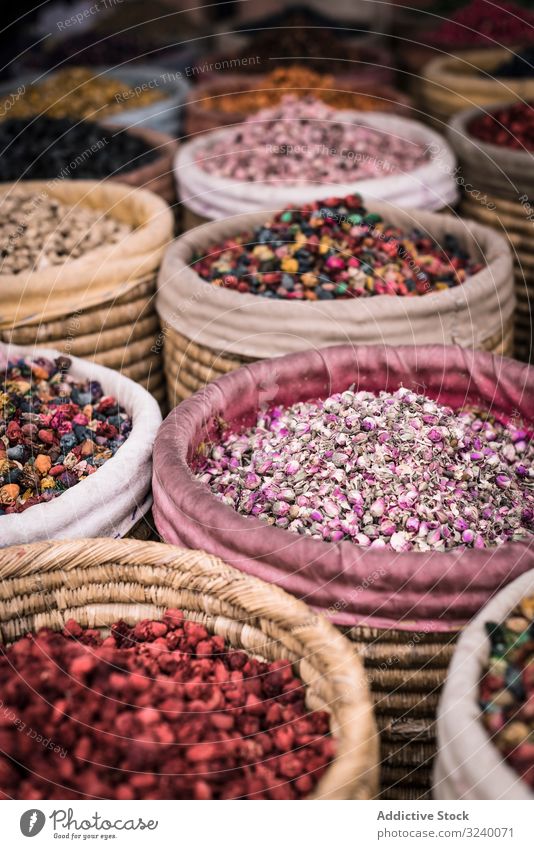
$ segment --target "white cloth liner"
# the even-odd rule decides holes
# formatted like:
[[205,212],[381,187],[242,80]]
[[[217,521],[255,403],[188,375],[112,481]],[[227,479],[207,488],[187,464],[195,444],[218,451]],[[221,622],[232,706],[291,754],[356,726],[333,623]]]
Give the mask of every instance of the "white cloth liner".
[[235,128],[225,128],[203,135],[180,146],[175,161],[175,173],[179,199],[194,213],[210,220],[223,218],[260,209],[282,208],[328,197],[341,197],[358,192],[364,197],[396,203],[405,207],[438,210],[455,203],[458,195],[457,186],[454,178],[455,156],[446,140],[433,130],[419,122],[395,115],[344,110],[337,113],[339,121],[356,122],[420,144],[429,149],[430,160],[411,172],[380,178],[354,181],[347,183],[317,183],[292,186],[264,184],[259,181],[247,182],[224,178],[203,171],[196,163],[197,157],[213,139],[230,139],[235,132]]
[[458,344],[464,347],[479,347],[501,330],[513,314],[515,303],[512,259],[507,239],[489,228],[448,215],[395,208],[388,204],[371,201],[366,204],[369,211],[379,212],[386,220],[407,230],[419,226],[440,241],[445,232],[455,234],[473,257],[485,260],[488,266],[461,285],[448,290],[410,298],[383,295],[359,299],[304,302],[270,299],[213,286],[200,278],[189,266],[194,251],[203,253],[225,238],[247,231],[267,220],[272,210],[202,224],[175,240],[166,253],[159,274],[156,306],[163,324],[196,343],[214,350],[255,358],[266,358],[317,347],[353,342],[360,344]]
[[484,626],[487,621],[502,622],[523,597],[534,594],[534,571],[529,571],[511,583],[490,601],[464,631],[455,650],[438,710],[438,754],[434,769],[433,794],[435,799],[461,800],[534,800],[534,795],[528,786],[512,768],[507,765],[482,724],[481,713],[478,703],[479,682],[490,650],[490,642]]
[[[70,356],[72,363],[69,373],[77,380],[92,379],[100,382],[105,394],[114,396],[132,418],[132,431],[113,457],[89,477],[49,502],[35,505],[21,513],[0,516],[0,547],[52,539],[71,539],[91,537],[124,537],[151,507],[152,448],[161,420],[160,409],[155,399],[139,385],[117,372],[92,362]],[[29,356],[33,359],[42,356],[51,359],[66,355],[51,349],[34,346],[21,346],[0,344],[0,371],[4,370],[8,361],[14,358]]]

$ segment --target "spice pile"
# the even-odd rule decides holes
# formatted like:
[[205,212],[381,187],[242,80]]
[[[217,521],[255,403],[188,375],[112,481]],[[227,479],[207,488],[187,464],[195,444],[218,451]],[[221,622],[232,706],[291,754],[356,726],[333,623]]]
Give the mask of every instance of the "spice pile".
[[470,259],[453,235],[446,235],[440,245],[418,229],[406,234],[396,227],[387,224],[377,213],[368,213],[359,194],[343,198],[334,198],[309,204],[298,209],[287,209],[253,230],[210,247],[206,256],[194,258],[192,268],[205,280],[217,286],[277,299],[316,300],[344,299],[384,294],[391,295],[414,296],[447,289],[463,283],[467,277],[479,271],[482,265]]
[[282,182],[286,185],[300,185],[313,182],[336,183],[391,176],[412,171],[430,160],[428,151],[420,144],[387,131],[341,119],[338,112],[320,101],[309,97],[300,99],[288,94],[279,105],[260,111],[235,128],[226,130],[221,137],[206,141],[197,156],[197,165],[207,173],[236,180],[267,183]]
[[480,684],[479,700],[483,715],[483,722],[493,742],[507,761],[530,787],[534,790],[534,713],[532,708],[534,704],[534,597],[526,597],[503,623],[487,622],[486,626],[491,642],[490,656],[486,670]]
[[505,106],[488,115],[484,114],[477,115],[468,126],[468,130],[473,137],[488,143],[511,149],[520,150],[534,151],[534,103],[527,103],[520,102]]
[[42,116],[29,119],[10,119],[0,123],[0,181],[59,178],[72,179],[98,179],[121,174],[143,166],[157,158],[158,152],[148,146],[143,140],[129,132],[121,130],[112,130],[94,122],[52,118]]
[[525,430],[497,421],[488,413],[458,412],[402,387],[394,393],[347,390],[321,401],[298,403],[288,408],[277,407],[259,415],[255,426],[244,431],[224,435],[221,442],[196,452],[194,473],[221,501],[246,516],[257,517],[268,524],[327,541],[349,540],[362,546],[407,551],[447,550],[459,546],[486,548],[517,539],[534,532],[534,449]]
[[529,41],[528,30],[534,26],[534,15],[525,7],[512,2],[501,2],[497,4],[490,0],[474,0],[445,21],[436,29],[425,35],[424,41],[432,45],[462,48],[474,46],[495,47],[502,45],[519,45]]
[[[44,799],[94,797],[113,799],[296,799],[308,796],[333,757],[334,745],[326,712],[306,712],[303,685],[286,661],[263,663],[226,646],[223,637],[211,636],[202,625],[184,620],[180,611],[168,610],[161,621],[144,620],[132,627],[121,621],[111,627],[111,635],[103,639],[97,630],[84,630],[72,619],[61,634],[44,628],[36,635],[25,636],[0,654],[0,675],[3,682],[2,751],[13,759],[0,761],[0,796],[23,799]],[[49,745],[58,743],[59,752],[53,753],[23,732],[32,728],[40,731]]]
[[22,512],[36,504],[49,501],[94,473],[115,454],[128,437],[132,426],[130,418],[114,397],[104,395],[100,384],[95,381],[77,382],[69,373],[71,362],[66,356],[53,361],[43,358],[33,360],[26,358],[11,362],[3,369],[0,387],[0,515]]
[[0,274],[15,274],[29,270],[35,271],[76,259],[96,248],[118,242],[132,230],[129,226],[112,217],[103,215],[83,206],[71,207],[47,195],[46,190],[39,194],[17,190],[3,197],[0,203]]
[[335,109],[351,109],[363,111],[390,111],[396,107],[396,103],[389,102],[387,90],[384,97],[365,91],[348,91],[345,83],[330,75],[323,75],[303,66],[293,65],[278,67],[264,77],[258,77],[251,90],[225,94],[221,94],[217,89],[203,97],[199,105],[204,109],[213,109],[226,113],[239,113],[250,114],[279,103],[289,90],[295,90],[294,95],[300,98],[311,96],[319,99]]
[[[50,118],[87,118],[108,115],[132,108],[132,103],[127,98],[130,92],[130,86],[115,78],[97,74],[88,68],[80,67],[64,68],[41,82],[28,86],[23,95],[15,100],[9,111],[10,118],[25,118],[46,113]],[[133,103],[133,109],[141,108],[163,99],[164,95],[156,90],[147,88],[135,96]]]

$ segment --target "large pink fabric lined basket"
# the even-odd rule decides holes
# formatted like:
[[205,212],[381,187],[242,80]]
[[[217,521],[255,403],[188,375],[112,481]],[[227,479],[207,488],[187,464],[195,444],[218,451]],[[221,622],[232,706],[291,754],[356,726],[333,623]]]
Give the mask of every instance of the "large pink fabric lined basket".
[[245,571],[280,586],[328,615],[340,626],[362,625],[410,630],[432,627],[432,631],[449,631],[463,626],[501,586],[534,566],[534,537],[486,550],[460,549],[450,552],[399,552],[365,549],[346,541],[338,543],[325,542],[294,534],[242,516],[216,499],[209,489],[194,479],[189,463],[200,442],[216,438],[222,420],[233,428],[254,422],[259,405],[289,404],[342,391],[354,383],[358,389],[393,391],[401,385],[415,389],[455,408],[475,403],[507,415],[534,422],[534,368],[515,361],[457,347],[428,346],[391,348],[338,346],[257,362],[224,376],[175,408],[161,427],[155,445],[153,482],[155,522],[164,541],[209,551]]

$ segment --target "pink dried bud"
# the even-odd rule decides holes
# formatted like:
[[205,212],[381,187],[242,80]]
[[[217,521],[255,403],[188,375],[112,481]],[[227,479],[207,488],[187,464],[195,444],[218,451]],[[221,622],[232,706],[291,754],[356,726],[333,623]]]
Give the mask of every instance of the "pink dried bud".
[[275,516],[280,517],[285,517],[289,512],[290,506],[285,501],[277,501],[273,502],[272,507],[272,511]]
[[406,522],[405,527],[406,531],[412,533],[416,533],[419,529],[420,523],[418,517],[409,517]]
[[260,486],[261,482],[261,478],[257,475],[253,473],[248,473],[245,477],[245,487],[251,490],[256,489]]
[[397,552],[406,551],[411,548],[411,543],[407,539],[403,532],[396,532],[391,536],[390,543],[391,547]]
[[397,531],[395,524],[388,519],[384,519],[380,524],[380,533],[386,536],[391,536]]
[[381,497],[373,502],[370,507],[369,511],[373,517],[377,518],[383,516],[385,509],[385,500]]
[[285,466],[284,471],[286,475],[291,476],[298,472],[300,467],[298,462],[294,460],[290,460]]

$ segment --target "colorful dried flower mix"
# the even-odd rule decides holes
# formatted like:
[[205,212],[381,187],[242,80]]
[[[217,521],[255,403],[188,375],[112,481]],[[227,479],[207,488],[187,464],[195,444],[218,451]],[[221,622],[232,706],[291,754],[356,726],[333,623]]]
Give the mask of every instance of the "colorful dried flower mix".
[[219,443],[200,447],[194,459],[194,473],[221,501],[245,516],[256,517],[268,524],[326,541],[349,540],[361,546],[402,551],[448,550],[459,546],[485,548],[516,540],[534,531],[534,449],[527,429],[473,408],[458,412],[407,388],[377,394],[350,389],[323,400],[298,403],[286,408],[279,406],[259,414],[255,425],[241,432],[225,433]]
[[43,357],[33,360],[27,357],[9,362],[2,372],[0,387],[0,515],[22,512],[36,504],[49,501],[94,473],[114,455],[130,434],[132,423],[130,418],[114,397],[105,395],[98,381],[77,381],[68,373],[72,361],[64,356],[52,361]]
[[[334,741],[329,732],[329,715],[323,711],[308,712],[305,705],[305,688],[287,661],[262,662],[227,646],[222,636],[211,636],[203,625],[185,620],[179,610],[168,610],[161,621],[141,621],[132,627],[121,621],[112,625],[109,637],[68,620],[63,633],[44,628],[35,635],[24,636],[7,649],[0,649],[0,676],[3,683],[0,733],[0,797],[23,799],[64,799],[88,797],[119,799],[298,799],[310,793],[334,756]],[[61,748],[58,753],[38,744],[20,728],[32,728]]]
[[383,220],[380,214],[367,211],[360,194],[340,198],[331,198],[280,212],[250,232],[238,235],[208,249],[204,255],[194,257],[192,267],[200,277],[216,286],[272,298],[294,300],[327,300],[380,295],[416,296],[457,286],[482,269],[481,263],[471,258],[452,234],[446,234],[440,243],[415,227],[408,234]]
[[382,130],[369,125],[362,119],[357,122],[349,116],[344,117],[336,110],[318,100],[308,97],[301,99],[288,94],[278,105],[264,109],[250,116],[236,128],[227,129],[223,134],[207,140],[198,151],[196,162],[201,169],[210,174],[235,180],[290,185],[302,185],[308,183],[343,183],[357,180],[381,178],[409,172],[430,161],[427,148],[390,130]]
[[502,623],[488,622],[486,626],[491,644],[489,660],[480,684],[479,698],[483,722],[492,740],[511,767],[517,771],[523,779],[534,791],[534,598],[526,596]]

